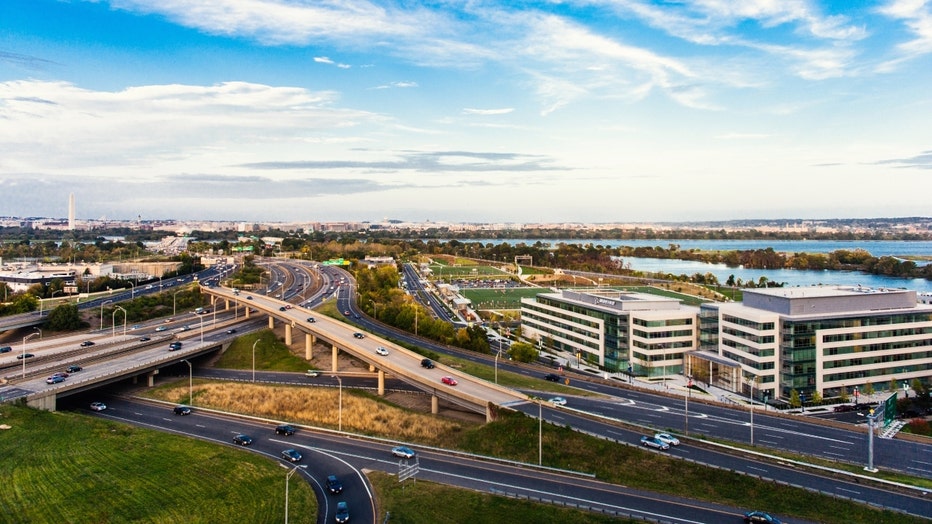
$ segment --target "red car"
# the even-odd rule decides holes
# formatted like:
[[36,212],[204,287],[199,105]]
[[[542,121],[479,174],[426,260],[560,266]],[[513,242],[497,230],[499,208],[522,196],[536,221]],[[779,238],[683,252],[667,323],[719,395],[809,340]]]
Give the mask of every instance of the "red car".
[[445,385],[455,386],[457,385],[457,381],[452,377],[448,376],[443,376],[441,379],[442,383],[447,384]]

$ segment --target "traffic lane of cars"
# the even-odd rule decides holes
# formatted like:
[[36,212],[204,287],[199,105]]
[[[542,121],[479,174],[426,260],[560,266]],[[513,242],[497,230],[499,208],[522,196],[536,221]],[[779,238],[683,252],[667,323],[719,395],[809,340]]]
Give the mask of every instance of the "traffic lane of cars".
[[[194,436],[265,455],[289,467],[308,466],[299,470],[314,487],[325,522],[334,522],[337,502],[345,500],[354,521],[374,521],[374,506],[368,495],[373,491],[366,486],[362,476],[345,462],[329,455],[315,446],[313,435],[295,426],[292,434],[275,432],[278,425],[251,422],[198,410],[197,406],[193,406],[188,416],[173,415],[175,406],[114,398],[107,401],[106,411],[95,413],[134,424],[163,428],[171,432]],[[326,479],[334,474],[344,486],[340,494],[330,494],[326,485]],[[293,450],[301,457],[296,460],[286,459],[283,454],[287,450]],[[391,461],[390,446],[385,445],[382,458]],[[249,437],[249,444],[243,444],[243,436]],[[86,401],[79,409],[90,409]]]

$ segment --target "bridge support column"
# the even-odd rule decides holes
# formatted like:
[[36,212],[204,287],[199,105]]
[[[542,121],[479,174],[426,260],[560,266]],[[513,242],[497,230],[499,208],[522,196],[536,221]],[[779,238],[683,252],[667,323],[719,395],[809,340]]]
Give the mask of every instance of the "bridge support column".
[[486,410],[486,421],[487,423],[494,422],[495,419],[492,412],[492,405],[491,403],[487,403]]
[[158,370],[154,370],[146,374],[146,379],[148,388],[149,387],[154,387],[155,385],[155,377],[158,373]]
[[225,299],[224,301],[225,307],[224,305],[224,310],[228,311],[231,307],[231,302],[229,299]]
[[339,350],[337,346],[333,344],[332,349],[332,364],[331,366],[334,373],[338,372],[338,354]]
[[385,372],[381,368],[378,372],[378,379],[377,394],[380,396],[384,396],[385,392]]
[[314,336],[309,333],[305,333],[305,350],[306,358],[309,362],[313,357],[312,349],[313,351]]
[[271,329],[269,330],[274,329],[274,322],[275,320],[273,316],[269,315],[268,320],[268,328]]
[[250,317],[250,309],[247,305],[245,308],[245,312],[244,314],[246,319],[249,319]]
[[439,399],[436,395],[432,395],[431,398],[431,413],[434,414],[438,414],[439,412]]
[[289,347],[292,343],[292,325],[287,323],[286,322],[284,326],[285,328],[285,344]]

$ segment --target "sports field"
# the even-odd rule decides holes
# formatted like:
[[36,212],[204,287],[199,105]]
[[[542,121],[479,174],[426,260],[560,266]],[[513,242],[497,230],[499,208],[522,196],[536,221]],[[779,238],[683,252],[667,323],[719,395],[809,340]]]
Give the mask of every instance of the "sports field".
[[548,293],[553,291],[549,288],[539,287],[519,287],[515,288],[484,288],[462,289],[461,294],[472,302],[474,308],[478,310],[497,309],[520,309],[520,299],[535,296],[540,293]]

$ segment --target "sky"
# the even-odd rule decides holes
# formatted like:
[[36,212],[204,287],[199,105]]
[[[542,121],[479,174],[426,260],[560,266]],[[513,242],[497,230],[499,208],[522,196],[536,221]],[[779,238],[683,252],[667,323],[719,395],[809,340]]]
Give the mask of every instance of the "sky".
[[932,216],[932,0],[554,0],[550,1],[162,0],[1,0],[0,9],[0,216],[68,217],[68,194],[75,194],[77,218],[261,221],[368,221],[556,223],[667,222],[748,219]]

